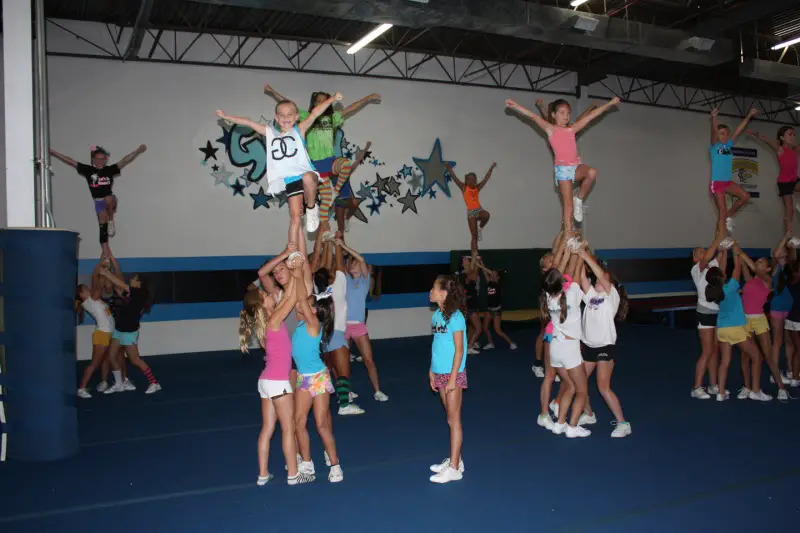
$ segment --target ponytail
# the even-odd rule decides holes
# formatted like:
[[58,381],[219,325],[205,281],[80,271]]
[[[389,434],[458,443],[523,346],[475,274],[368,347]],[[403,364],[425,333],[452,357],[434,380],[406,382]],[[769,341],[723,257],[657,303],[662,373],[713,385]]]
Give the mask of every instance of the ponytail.
[[440,289],[446,291],[447,295],[442,305],[442,313],[444,321],[448,322],[453,314],[464,307],[465,301],[465,292],[463,287],[458,278],[452,275],[442,275],[437,277],[436,282]]
[[266,330],[266,315],[262,306],[261,294],[256,290],[250,290],[246,292],[243,303],[243,308],[240,312],[239,333],[239,343],[240,351],[244,353],[249,353],[249,342],[254,332],[257,336],[259,345],[264,348],[264,337]]
[[705,289],[705,297],[707,301],[714,303],[719,303],[723,301],[725,296],[724,294],[723,287],[724,274],[719,267],[711,267],[706,274],[707,285]]
[[629,311],[629,301],[626,289],[619,281],[612,277],[612,282],[617,291],[619,295],[619,304],[615,319],[620,322],[625,320]]

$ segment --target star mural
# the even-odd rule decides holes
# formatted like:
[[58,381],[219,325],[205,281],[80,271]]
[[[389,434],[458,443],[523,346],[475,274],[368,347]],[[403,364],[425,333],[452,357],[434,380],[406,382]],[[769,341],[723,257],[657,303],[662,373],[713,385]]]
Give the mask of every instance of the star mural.
[[399,196],[400,192],[400,183],[396,181],[393,177],[389,177],[386,186],[388,193],[392,196]]
[[218,160],[216,154],[219,149],[212,146],[210,141],[207,141],[206,146],[198,148],[204,155],[205,157],[204,161],[208,161],[210,159]]
[[379,216],[380,212],[380,204],[375,202],[374,202],[367,206],[369,207],[370,212],[370,216],[372,216],[377,213]]
[[[445,176],[447,168],[443,159],[440,139],[437,138],[434,144],[433,150],[427,159],[412,157],[413,160],[422,173],[423,179],[423,183],[422,190],[423,194],[432,189],[434,185],[438,185],[441,191],[449,197],[451,196],[447,178]],[[451,166],[455,166],[455,161],[447,161]]]
[[249,196],[253,199],[253,210],[255,210],[259,207],[263,207],[269,209],[268,201],[270,198],[270,196],[264,193],[263,187],[259,187],[258,193],[254,194],[249,192]]
[[411,176],[412,174],[412,167],[408,166],[408,165],[404,164],[400,172],[401,175],[406,178]]
[[371,200],[373,199],[373,194],[371,190],[371,186],[366,183],[362,183],[359,190],[357,194],[358,197],[366,199],[367,198]]
[[360,221],[364,223],[368,223],[368,219],[361,209],[360,204],[368,199],[364,197],[356,197],[355,200],[356,206],[353,212],[353,216]]
[[418,173],[414,173],[412,177],[409,181],[409,188],[413,190],[421,190],[423,186],[423,178],[422,174]]
[[418,213],[416,205],[416,201],[420,195],[412,194],[411,190],[407,188],[405,196],[398,198],[397,200],[403,207],[401,213],[402,215],[408,210],[412,210],[415,214],[419,214]]
[[231,185],[231,189],[233,190],[233,196],[244,196],[244,191],[245,185],[243,184],[237,179],[233,185]]
[[214,171],[209,174],[215,179],[214,186],[223,185],[228,188],[231,188],[230,179],[234,172],[227,171],[223,163],[221,169]]
[[387,186],[388,182],[393,178],[387,177],[383,178],[376,172],[376,181],[373,185],[376,189],[379,194],[384,192],[389,193]]

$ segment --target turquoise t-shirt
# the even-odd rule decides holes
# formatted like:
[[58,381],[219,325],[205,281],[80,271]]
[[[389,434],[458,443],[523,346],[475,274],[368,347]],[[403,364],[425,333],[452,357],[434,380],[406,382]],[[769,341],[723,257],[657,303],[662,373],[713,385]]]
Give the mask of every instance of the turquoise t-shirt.
[[787,285],[784,286],[782,291],[778,292],[779,279],[783,274],[783,267],[779,266],[777,271],[773,279],[773,284],[774,294],[770,302],[770,311],[781,312],[788,312],[792,310],[793,299]]
[[743,326],[747,323],[746,316],[744,312],[741,298],[739,293],[740,285],[736,279],[729,279],[723,287],[724,298],[719,304],[719,310],[717,327],[720,328]]
[[438,374],[451,374],[455,353],[455,345],[453,333],[462,331],[464,352],[458,372],[465,371],[467,343],[467,329],[464,316],[460,310],[454,312],[446,324],[441,310],[437,310],[432,316],[432,329],[433,337],[431,370]]
[[733,140],[729,140],[724,144],[718,142],[710,146],[711,166],[711,177],[712,181],[731,181],[733,172],[733,157],[731,149],[733,145]]
[[314,374],[322,371],[326,368],[320,357],[320,345],[322,333],[322,327],[320,324],[320,332],[314,337],[310,336],[307,330],[305,321],[301,321],[297,326],[292,336],[291,342],[292,346],[292,355],[298,372],[302,374]]

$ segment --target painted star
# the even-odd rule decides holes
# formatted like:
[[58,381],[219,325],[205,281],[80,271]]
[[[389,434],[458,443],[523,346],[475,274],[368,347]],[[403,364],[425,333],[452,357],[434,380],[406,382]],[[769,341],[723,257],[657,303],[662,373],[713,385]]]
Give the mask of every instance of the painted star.
[[358,192],[357,196],[363,199],[370,199],[370,200],[374,199],[373,192],[372,194],[371,186],[366,183],[362,183]]
[[235,183],[231,186],[232,191],[233,189],[233,196],[240,195],[240,196],[244,196],[244,191],[245,185],[243,184],[237,179]]
[[[413,157],[414,162],[421,171],[423,176],[423,184],[422,189],[423,193],[427,193],[433,186],[438,184],[440,189],[449,197],[451,196],[447,178],[445,176],[447,169],[445,162],[442,158],[442,150],[440,141],[437,137],[431,153],[427,159]],[[447,161],[454,167],[456,162]]]
[[370,216],[374,215],[375,213],[380,214],[380,204],[378,203],[373,202],[372,204],[368,205],[368,207],[370,211]]
[[212,164],[212,170],[215,172],[219,170],[219,165],[214,164],[213,166]]
[[269,210],[268,200],[270,196],[264,193],[263,187],[259,187],[258,193],[254,194],[253,193],[249,193],[254,202],[253,207],[254,210],[262,206]]
[[376,174],[376,181],[373,185],[378,193],[384,192],[389,193],[389,189],[387,188],[387,184],[391,177],[382,178],[377,172]]
[[216,186],[221,184],[229,188],[231,187],[230,181],[230,177],[234,172],[227,171],[223,163],[221,169],[215,171],[210,173],[215,181],[214,185]]
[[390,177],[387,183],[387,189],[390,195],[395,196],[399,196],[400,192],[400,184],[394,178]]
[[347,149],[343,151],[343,157],[344,157],[348,159],[352,159],[353,155],[354,155],[352,151],[348,149]]
[[412,167],[409,166],[404,164],[400,172],[401,173],[403,177],[410,177],[412,174]]
[[216,139],[216,141],[224,146],[227,150],[230,144],[231,134],[230,129],[222,127],[222,137]]
[[418,173],[414,173],[409,183],[409,188],[416,190],[421,190],[423,185],[423,178],[422,174]]
[[288,203],[288,197],[285,192],[280,192],[276,197],[278,200],[279,205],[277,206],[280,208],[284,206],[284,205]]
[[368,223],[368,219],[361,209],[360,204],[365,201],[366,201],[366,197],[357,197],[355,200],[356,206],[353,212],[353,216],[360,221],[364,223]]
[[420,195],[416,195],[411,193],[410,189],[407,189],[405,196],[401,197],[396,200],[403,205],[401,213],[402,214],[409,210],[413,211],[416,215],[418,213],[416,205],[416,201]]
[[210,141],[207,141],[206,146],[198,148],[205,156],[204,162],[211,158],[217,161],[216,153],[219,149],[212,146]]
[[432,189],[431,188],[428,192],[428,195],[430,199],[435,199],[436,197],[436,191]]
[[386,195],[381,193],[377,195],[376,200],[379,205],[383,205],[383,204],[387,203],[387,199]]

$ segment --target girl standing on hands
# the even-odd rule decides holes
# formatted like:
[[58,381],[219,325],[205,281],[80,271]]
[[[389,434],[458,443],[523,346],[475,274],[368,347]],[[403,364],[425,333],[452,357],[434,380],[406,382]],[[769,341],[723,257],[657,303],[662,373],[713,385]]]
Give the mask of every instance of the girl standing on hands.
[[468,224],[471,235],[471,252],[474,257],[478,252],[478,247],[477,242],[481,240],[482,229],[487,225],[490,218],[490,213],[482,208],[479,199],[479,193],[491,177],[493,169],[497,166],[494,161],[482,180],[478,183],[476,174],[472,172],[466,174],[464,182],[460,181],[449,162],[445,162],[448,171],[455,184],[458,186],[461,191],[467,208]]
[[461,308],[463,304],[463,290],[455,276],[438,276],[429,294],[430,302],[439,307],[432,317],[432,329],[433,337],[431,366],[429,372],[429,385],[434,392],[438,392],[446,411],[448,424],[450,428],[450,456],[441,463],[430,467],[434,475],[430,477],[431,482],[440,483],[461,480],[464,472],[464,464],[461,452],[463,441],[463,431],[461,421],[462,391],[467,388],[466,359],[465,355],[466,341],[466,323]]
[[[597,170],[581,162],[576,143],[576,135],[593,121],[621,102],[619,98],[614,98],[607,103],[582,116],[575,123],[570,124],[571,107],[567,101],[560,99],[551,103],[548,110],[548,121],[543,120],[539,115],[523,107],[513,100],[506,100],[507,107],[529,118],[546,133],[554,154],[555,176],[556,185],[560,192],[562,203],[562,222],[564,231],[571,231],[573,215],[576,222],[583,222],[583,202],[597,178]],[[579,191],[573,201],[572,182],[580,183]]]

